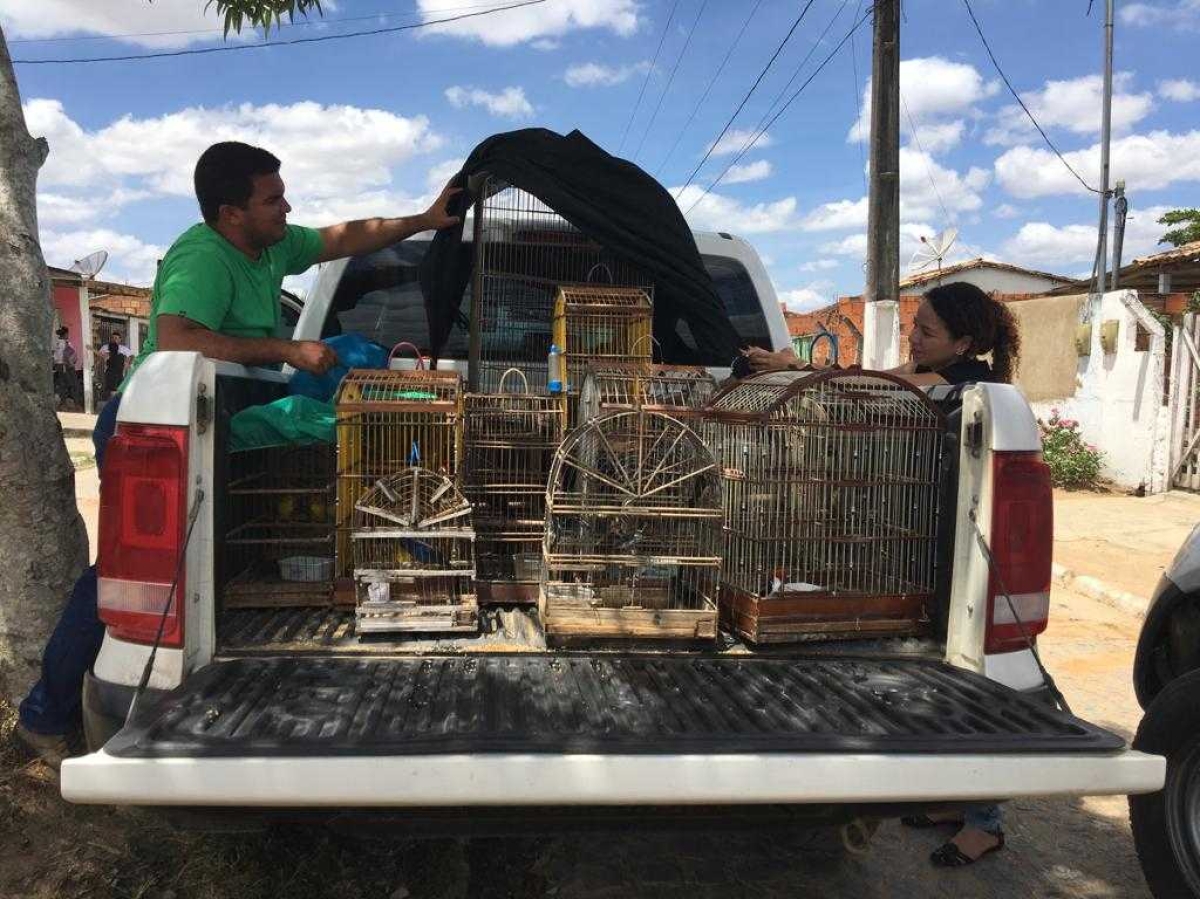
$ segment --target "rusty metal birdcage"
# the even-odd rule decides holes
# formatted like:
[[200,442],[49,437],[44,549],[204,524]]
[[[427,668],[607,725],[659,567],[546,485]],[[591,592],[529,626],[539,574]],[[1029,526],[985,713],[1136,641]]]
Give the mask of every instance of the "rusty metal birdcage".
[[555,297],[561,286],[598,286],[597,280],[615,288],[639,288],[652,299],[653,284],[643,272],[599,246],[535,196],[492,176],[484,176],[473,190],[477,197],[473,211],[474,275],[472,294],[469,357],[469,386],[472,393],[494,393],[504,370],[516,365],[528,376],[533,391],[540,392],[547,388],[547,359],[551,344]]
[[[476,534],[476,592],[480,603],[537,603],[541,566],[541,545],[544,528],[546,484],[553,456],[563,437],[562,412],[558,398],[530,393],[526,376],[514,367],[503,374],[496,393],[467,394],[464,400],[463,433],[464,448],[463,491],[472,504]],[[506,383],[516,376],[523,384],[522,392],[506,392]]]
[[685,421],[695,416],[717,390],[716,380],[701,366],[666,365],[649,362],[606,362],[590,364],[581,384],[578,413],[579,423],[585,423],[606,412],[637,409],[664,412]]
[[223,606],[228,608],[326,605],[331,602],[334,558],[334,447],[328,443],[309,446],[272,447],[236,452],[230,455],[224,536],[215,553]]
[[614,412],[597,417],[569,434],[556,454],[548,481],[544,553],[545,571],[540,606],[543,625],[549,639],[592,637],[714,639],[717,632],[717,595],[721,557],[720,473],[710,452],[694,431],[668,415],[639,410]]
[[892,376],[855,371],[814,373],[774,372],[743,380],[720,391],[705,408],[703,433],[722,467],[726,538],[721,595],[722,620],[726,626],[755,643],[921,633],[928,625],[935,584],[936,543],[943,420],[940,412],[921,391]]
[[448,477],[421,467],[412,467],[379,480],[356,502],[350,531],[359,633],[390,631],[450,632],[475,631],[478,627],[477,606],[470,587],[475,574],[471,506]]
[[338,452],[337,473],[338,577],[348,576],[353,564],[347,531],[351,526],[356,502],[379,480],[417,465],[453,479],[458,476],[461,456],[461,426],[462,388],[460,375],[449,371],[412,371],[353,369],[342,380],[335,399]]

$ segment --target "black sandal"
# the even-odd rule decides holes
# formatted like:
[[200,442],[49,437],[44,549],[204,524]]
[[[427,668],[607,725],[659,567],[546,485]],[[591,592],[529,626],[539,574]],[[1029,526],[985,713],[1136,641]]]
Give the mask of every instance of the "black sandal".
[[985,850],[976,858],[972,859],[964,853],[952,842],[948,841],[931,854],[930,861],[935,867],[952,868],[963,867],[973,864],[989,854],[1004,848],[1005,844],[1005,837],[1003,832],[994,834],[998,839],[997,844]]
[[961,827],[963,823],[962,820],[946,820],[942,821],[936,820],[925,814],[900,817],[900,823],[904,826],[916,829],[929,829],[948,825]]

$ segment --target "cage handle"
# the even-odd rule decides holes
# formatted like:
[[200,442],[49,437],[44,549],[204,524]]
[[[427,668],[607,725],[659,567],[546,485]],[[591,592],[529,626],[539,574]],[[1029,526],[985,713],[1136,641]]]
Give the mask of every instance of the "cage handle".
[[419,348],[413,343],[406,341],[401,341],[393,346],[388,356],[388,366],[390,369],[390,363],[398,350],[404,347],[407,347],[414,351],[416,362],[416,369],[420,371],[425,371],[425,366],[424,359]]
[[615,279],[610,267],[604,262],[594,264],[589,270],[586,276],[586,282],[590,284],[592,281],[592,275],[599,269],[603,269],[608,275],[608,283],[611,285],[615,285]]
[[651,356],[653,357],[654,348],[657,346],[661,355],[661,343],[651,334],[643,334],[633,342],[630,351],[630,356],[636,356],[637,350],[641,342],[647,340],[651,341]]
[[498,387],[498,393],[505,393],[505,384],[509,375],[515,374],[520,377],[522,384],[522,392],[528,395],[529,389],[528,380],[524,372],[515,367],[510,367],[504,371],[499,380]]

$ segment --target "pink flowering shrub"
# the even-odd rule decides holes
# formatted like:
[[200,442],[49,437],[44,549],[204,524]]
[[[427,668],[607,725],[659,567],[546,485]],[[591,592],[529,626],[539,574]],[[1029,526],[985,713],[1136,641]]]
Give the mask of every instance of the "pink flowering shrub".
[[1039,421],[1043,445],[1044,458],[1050,467],[1052,479],[1055,486],[1066,488],[1088,488],[1095,487],[1099,478],[1103,455],[1094,445],[1085,442],[1081,436],[1079,422],[1073,419],[1061,417],[1058,409],[1052,409],[1049,421]]

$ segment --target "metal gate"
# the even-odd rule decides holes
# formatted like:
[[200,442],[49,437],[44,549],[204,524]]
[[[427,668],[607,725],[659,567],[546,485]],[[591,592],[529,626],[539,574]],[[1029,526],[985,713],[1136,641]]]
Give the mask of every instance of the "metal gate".
[[1171,469],[1170,486],[1177,489],[1200,490],[1200,348],[1200,318],[1194,313],[1186,313],[1181,324],[1174,327],[1171,351],[1170,376],[1171,412]]

